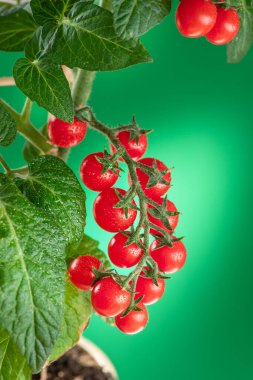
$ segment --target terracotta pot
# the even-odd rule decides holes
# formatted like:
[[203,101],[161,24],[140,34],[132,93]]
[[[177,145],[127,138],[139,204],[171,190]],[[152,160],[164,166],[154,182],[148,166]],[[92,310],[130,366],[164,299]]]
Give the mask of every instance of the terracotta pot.
[[119,378],[116,370],[113,364],[105,353],[93,343],[89,340],[83,337],[82,337],[78,343],[79,347],[83,348],[91,357],[93,357],[100,367],[102,367],[105,373],[110,373],[112,377],[113,380],[119,380]]

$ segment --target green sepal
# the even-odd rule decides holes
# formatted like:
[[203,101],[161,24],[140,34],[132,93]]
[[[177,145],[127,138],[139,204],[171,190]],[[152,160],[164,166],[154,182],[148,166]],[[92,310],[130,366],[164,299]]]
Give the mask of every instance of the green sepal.
[[[163,178],[168,172],[170,170],[159,170],[157,166],[157,163],[155,159],[153,159],[153,163],[152,167],[153,169],[153,173],[150,175],[149,173],[149,178],[146,187],[149,188],[150,188],[160,183],[165,185],[168,186],[170,185],[168,181]],[[145,171],[144,168],[143,171]]]
[[115,174],[118,176],[119,176],[119,171],[125,171],[121,168],[120,168],[118,164],[114,155],[113,156],[109,154],[106,148],[104,150],[104,157],[95,156],[96,160],[103,165],[102,172],[102,174],[104,174],[109,170],[110,170]]
[[138,206],[132,203],[134,198],[136,194],[135,188],[133,187],[129,189],[125,195],[122,195],[116,188],[115,191],[117,195],[120,200],[114,207],[115,208],[123,208],[124,212],[126,218],[128,218],[128,210],[131,209],[138,211],[140,210]]

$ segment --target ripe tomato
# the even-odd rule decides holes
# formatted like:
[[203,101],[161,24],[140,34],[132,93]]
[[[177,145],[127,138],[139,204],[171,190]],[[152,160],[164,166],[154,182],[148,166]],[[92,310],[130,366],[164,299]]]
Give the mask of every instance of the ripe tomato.
[[90,291],[92,289],[91,285],[95,278],[95,274],[93,272],[92,268],[94,268],[98,270],[101,264],[100,260],[93,256],[89,255],[84,255],[78,257],[72,261],[68,269],[68,274],[69,278],[74,285],[79,288],[86,291]]
[[[179,215],[171,216],[167,217],[172,230],[170,230],[166,227],[164,225],[160,219],[153,216],[149,213],[148,214],[148,218],[150,222],[161,228],[169,233],[171,233],[174,231],[178,224],[179,219]],[[168,200],[167,199],[166,206],[166,210],[169,212],[176,212],[178,211],[174,203]],[[158,231],[152,228],[151,228],[149,233],[154,234],[161,235],[161,232]],[[163,198],[159,198],[155,200],[157,203],[162,204],[163,202]],[[150,208],[154,208],[153,206],[148,204],[149,209]]]
[[213,44],[217,45],[221,45],[226,44],[235,38],[240,28],[240,19],[236,10],[232,8],[227,9],[221,8],[223,7],[218,7],[217,19],[215,24],[211,31],[206,35],[207,40]]
[[107,317],[114,317],[121,313],[130,305],[131,297],[130,293],[126,290],[121,287],[112,277],[105,277],[98,281],[94,286],[91,295],[91,299],[92,305],[96,312],[101,315]]
[[[124,147],[125,148],[127,152],[133,160],[137,160],[141,158],[143,156],[147,149],[148,143],[147,136],[145,135],[140,135],[139,139],[138,144],[137,144],[135,139],[131,140],[130,139],[130,132],[128,131],[121,131],[123,132],[118,132],[116,135],[117,138]],[[115,153],[116,149],[111,143],[110,148],[112,153]],[[119,160],[123,161],[123,158]]]
[[[154,199],[160,197],[165,194],[168,190],[170,186],[165,184],[159,183],[158,182],[155,186],[148,188],[147,187],[148,182],[149,178],[149,175],[145,173],[142,169],[138,168],[137,167],[136,172],[136,173],[142,188],[147,197]],[[152,167],[155,159],[156,163],[156,164],[159,171],[167,171],[167,172],[163,177],[169,184],[171,180],[171,175],[170,171],[165,164],[158,160],[153,158],[144,158],[140,160],[139,161],[139,162],[147,166]],[[129,182],[131,186],[131,180],[129,176]]]
[[139,261],[143,254],[143,250],[135,243],[132,243],[126,247],[125,244],[128,239],[129,238],[121,233],[117,233],[110,241],[108,247],[108,253],[109,257],[113,264],[121,268],[128,268],[136,265]]
[[164,279],[160,279],[160,278],[157,279],[158,285],[154,284],[153,280],[151,278],[145,277],[144,276],[144,272],[141,272],[140,276],[138,278],[136,286],[136,295],[137,297],[144,296],[141,302],[146,305],[148,305],[152,304],[156,302],[163,296],[165,289],[165,283]]
[[185,263],[187,254],[186,249],[182,241],[177,241],[173,243],[173,247],[165,246],[159,248],[155,248],[160,244],[156,239],[150,246],[150,254],[152,258],[156,261],[158,266],[160,270],[168,274],[172,274],[176,272],[182,268]]
[[182,0],[179,5],[176,12],[176,24],[180,33],[185,36],[193,38],[200,37],[205,35],[212,29],[215,24],[216,19],[217,15],[217,10],[215,5],[209,0]]
[[87,123],[79,121],[75,116],[74,121],[72,124],[59,119],[53,116],[50,119],[48,123],[48,134],[51,141],[54,145],[64,148],[69,148],[77,145],[83,140],[86,135],[87,129]]
[[[123,208],[116,208],[114,207],[120,200],[114,188],[108,188],[100,193],[95,200],[93,207],[93,214],[96,221],[99,226],[105,230],[109,232],[117,232],[120,230],[125,230],[131,226],[134,222],[137,215],[137,211],[132,209],[128,209],[128,217],[126,217]],[[116,189],[122,196],[127,192],[122,189]],[[134,200],[132,204],[135,204]]]
[[138,305],[139,308],[143,310],[139,311],[132,311],[125,316],[119,315],[115,317],[115,323],[119,330],[127,334],[135,334],[141,332],[146,326],[148,322],[148,312],[144,304],[140,302]]
[[[80,176],[85,186],[94,191],[101,191],[114,185],[118,179],[118,175],[111,170],[107,170],[104,174],[102,174],[103,166],[97,159],[96,157],[103,158],[105,153],[99,152],[97,153],[93,153],[87,156],[82,162],[80,169]],[[119,174],[119,171],[116,172]]]

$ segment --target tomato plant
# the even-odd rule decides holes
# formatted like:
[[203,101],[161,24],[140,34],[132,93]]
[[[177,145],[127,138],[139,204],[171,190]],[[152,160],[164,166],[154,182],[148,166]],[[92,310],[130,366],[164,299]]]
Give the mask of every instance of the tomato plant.
[[[16,0],[0,2],[0,51],[19,52],[11,78],[0,78],[0,85],[15,85],[26,97],[22,111],[16,111],[4,99],[0,99],[0,144],[1,148],[0,161],[2,169],[0,176],[0,331],[0,348],[1,378],[30,380],[32,374],[40,371],[46,364],[60,356],[79,340],[83,326],[87,324],[94,310],[100,315],[113,318],[118,329],[128,334],[137,333],[146,326],[148,318],[147,306],[157,301],[164,295],[166,276],[182,268],[186,260],[186,249],[180,238],[174,238],[174,230],[177,226],[179,213],[175,205],[165,195],[170,188],[172,174],[167,162],[161,162],[158,157],[143,157],[147,150],[150,131],[139,126],[134,116],[129,124],[109,127],[99,120],[88,104],[96,72],[114,71],[153,60],[139,38],[164,20],[171,10],[171,0],[134,1],[116,0],[89,1],[79,0]],[[176,12],[176,24],[182,34],[189,37],[204,36],[214,44],[229,43],[227,49],[229,62],[236,62],[242,59],[252,44],[252,5],[247,2],[223,2],[217,5],[208,0],[182,0]],[[84,140],[88,128],[102,134],[108,142],[111,153],[99,146],[96,152],[80,157],[80,176],[83,186],[67,163],[70,149]],[[94,218],[100,228],[115,234],[109,238],[108,255],[101,251],[98,242],[84,233],[85,226],[93,216],[91,210],[86,210],[86,189],[98,192],[93,209]],[[25,139],[23,154],[27,164],[23,167],[11,168],[6,159],[3,149],[14,142],[18,133]],[[48,112],[48,122],[36,128],[30,119],[34,102]],[[115,186],[119,175],[124,175],[124,169],[129,179],[130,188],[122,189]],[[120,268],[131,268],[123,276],[112,264]],[[16,360],[11,360],[14,351]]]

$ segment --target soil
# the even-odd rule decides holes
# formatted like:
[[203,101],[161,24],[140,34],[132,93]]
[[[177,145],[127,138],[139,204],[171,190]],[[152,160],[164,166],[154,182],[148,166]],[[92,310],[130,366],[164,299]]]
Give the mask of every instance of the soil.
[[[113,380],[113,377],[109,374],[104,372],[102,368],[98,364],[88,353],[81,348],[77,346],[75,346],[56,361],[51,364],[47,369],[47,377],[45,377],[45,380]],[[32,376],[32,380],[41,380],[41,374],[37,374]]]

